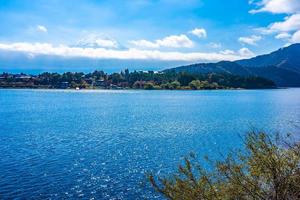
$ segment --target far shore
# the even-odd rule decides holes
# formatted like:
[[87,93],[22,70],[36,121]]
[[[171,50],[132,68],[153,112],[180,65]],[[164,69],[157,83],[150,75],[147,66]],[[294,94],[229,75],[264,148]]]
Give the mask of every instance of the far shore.
[[82,88],[78,89],[74,88],[41,88],[21,87],[0,87],[0,90],[46,90],[56,90],[65,91],[63,90],[70,91],[95,91],[99,90],[114,91],[122,91],[126,90],[133,91],[225,91],[223,90],[228,91],[233,90],[231,91],[239,90],[237,91],[244,90],[272,90],[285,89],[289,89],[300,88],[300,87],[284,87],[264,88],[253,88],[249,89],[245,88],[232,88],[212,89],[144,89],[136,88],[138,89],[132,88],[121,88],[117,89],[113,88],[110,89],[106,88]]
[[0,74],[0,88],[15,88],[38,89],[108,89],[119,90],[128,89],[133,90],[137,89],[152,90],[218,90],[223,89],[227,90],[252,89],[273,89],[277,88],[276,84],[272,81],[261,77],[253,76],[241,76],[229,74],[218,74],[214,73],[208,74],[193,74],[182,72],[177,73],[173,71],[162,72],[146,71],[135,71],[131,72],[127,69],[118,73],[108,74],[102,71],[96,71],[89,73],[67,72],[62,74],[56,73],[50,73],[46,72],[38,75],[4,73]]

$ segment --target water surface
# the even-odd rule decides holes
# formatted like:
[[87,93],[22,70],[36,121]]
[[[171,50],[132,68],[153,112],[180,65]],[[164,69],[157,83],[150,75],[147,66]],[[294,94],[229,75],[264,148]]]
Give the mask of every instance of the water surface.
[[0,199],[12,198],[31,199],[45,198],[52,199],[81,198],[92,199],[129,199],[158,198],[149,187],[145,179],[145,172],[151,170],[157,173],[164,173],[174,170],[182,158],[193,150],[200,156],[207,154],[212,157],[218,158],[220,152],[224,153],[231,148],[240,146],[241,141],[238,135],[244,133],[253,127],[270,131],[295,131],[295,124],[300,123],[300,89],[283,89],[281,90],[189,91],[112,91],[108,90],[86,91],[62,90],[0,90],[0,147],[1,151],[0,160]]

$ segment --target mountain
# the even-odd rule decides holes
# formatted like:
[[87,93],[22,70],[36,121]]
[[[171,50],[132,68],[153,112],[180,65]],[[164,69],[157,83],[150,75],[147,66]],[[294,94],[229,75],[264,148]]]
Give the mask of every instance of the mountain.
[[269,54],[258,56],[250,59],[240,60],[235,62],[243,66],[253,67],[257,67],[274,66],[285,69],[293,70],[299,72],[300,72],[300,44],[294,44],[284,48],[282,48]]
[[258,76],[266,78],[271,80],[275,82],[277,86],[282,87],[300,87],[300,44],[293,44],[288,47],[282,48],[269,54],[263,55],[248,59],[240,60],[232,62],[228,61],[223,61],[216,63],[201,63],[178,67],[166,70],[164,71],[186,72],[194,74],[221,73],[225,73],[246,76]]

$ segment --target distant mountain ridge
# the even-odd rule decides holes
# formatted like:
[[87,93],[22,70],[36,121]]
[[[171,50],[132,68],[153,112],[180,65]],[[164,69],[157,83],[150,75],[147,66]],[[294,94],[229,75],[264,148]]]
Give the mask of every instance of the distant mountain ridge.
[[237,61],[235,62],[243,66],[253,67],[274,66],[286,69],[294,70],[298,72],[300,72],[300,44],[294,44],[287,47],[283,48],[282,48],[269,54],[263,55],[258,56],[250,59],[246,59]]
[[267,54],[248,59],[233,61],[235,62],[227,61],[223,61],[216,63],[200,63],[184,66],[182,66],[166,70],[167,71],[185,72],[197,74],[216,73],[226,73],[239,75],[246,76],[258,76],[266,78],[271,80],[275,82],[277,86],[282,87],[300,87],[300,44],[294,44],[287,47],[280,49],[269,54]]

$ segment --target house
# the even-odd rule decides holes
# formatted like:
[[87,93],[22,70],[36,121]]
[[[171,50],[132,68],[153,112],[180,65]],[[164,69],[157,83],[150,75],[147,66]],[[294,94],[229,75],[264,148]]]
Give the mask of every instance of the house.
[[59,88],[64,89],[70,88],[68,87],[70,86],[69,82],[61,82]]
[[15,79],[17,79],[23,81],[27,81],[31,79],[33,77],[29,75],[20,74],[16,74],[18,75],[15,75]]
[[108,85],[108,83],[103,79],[99,79],[101,80],[97,80],[94,82],[94,86],[97,87],[107,87]]
[[91,78],[84,78],[84,80],[87,84],[92,85],[93,83],[93,79]]

